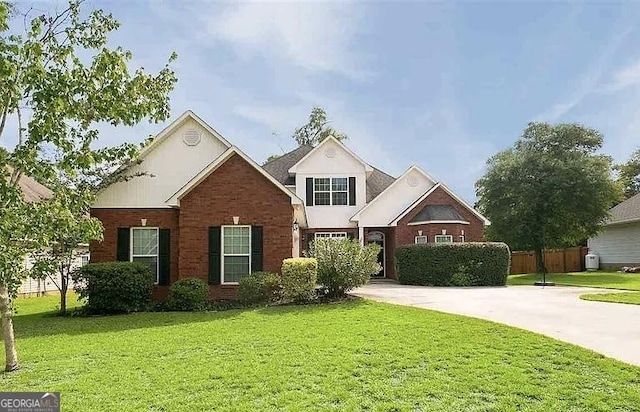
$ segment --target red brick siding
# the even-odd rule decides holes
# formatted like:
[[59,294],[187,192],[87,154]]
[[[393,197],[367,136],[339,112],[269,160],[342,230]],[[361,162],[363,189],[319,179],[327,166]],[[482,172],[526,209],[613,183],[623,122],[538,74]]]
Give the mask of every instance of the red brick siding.
[[[90,258],[92,263],[116,261],[117,243],[117,227],[141,227],[141,219],[147,219],[146,226],[170,229],[170,282],[177,280],[179,275],[178,266],[179,243],[178,210],[174,209],[91,209],[91,216],[97,218],[102,222],[104,229],[104,239],[100,242],[90,242]],[[154,297],[159,298],[165,298],[168,288],[164,286],[155,286]]]
[[[442,230],[446,229],[447,233],[453,236],[454,243],[458,241],[462,229],[465,233],[465,241],[484,241],[484,224],[482,220],[446,192],[442,188],[438,187],[435,191],[414,208],[397,223],[395,240],[397,245],[408,244],[414,243],[418,230],[422,230],[424,235],[429,236],[428,241],[433,243],[435,234],[442,234]],[[444,204],[453,206],[461,216],[471,223],[469,225],[455,224],[432,224],[412,226],[406,224],[427,205],[444,205]]]
[[[282,260],[292,256],[292,233],[293,211],[290,198],[259,172],[238,155],[234,155],[180,200],[179,223],[180,228],[179,259],[180,277],[198,277],[208,282],[208,228],[212,226],[233,225],[233,216],[239,216],[239,225],[256,225],[263,226],[263,267],[265,271],[280,272]],[[210,287],[212,298],[234,298],[236,290],[235,286],[223,285]]]

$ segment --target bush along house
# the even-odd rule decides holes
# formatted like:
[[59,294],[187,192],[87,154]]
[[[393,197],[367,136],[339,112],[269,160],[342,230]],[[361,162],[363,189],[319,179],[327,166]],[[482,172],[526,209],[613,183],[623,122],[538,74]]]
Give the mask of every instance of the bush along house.
[[144,175],[126,181],[116,182],[100,191],[90,213],[104,225],[104,240],[90,244],[91,263],[113,261],[136,261],[149,265],[157,280],[154,296],[161,299],[166,296],[169,284],[181,278],[196,277],[209,282],[211,298],[234,298],[239,279],[255,271],[279,272],[283,259],[302,255],[316,237],[359,239],[362,244],[377,243],[382,247],[379,260],[383,268],[378,277],[396,278],[392,255],[397,244],[482,241],[487,219],[440,182],[435,181],[417,166],[412,166],[397,179],[369,165],[338,140],[329,137],[315,147],[302,146],[261,167],[189,110],[159,133],[140,155],[140,162],[132,166],[128,173]]

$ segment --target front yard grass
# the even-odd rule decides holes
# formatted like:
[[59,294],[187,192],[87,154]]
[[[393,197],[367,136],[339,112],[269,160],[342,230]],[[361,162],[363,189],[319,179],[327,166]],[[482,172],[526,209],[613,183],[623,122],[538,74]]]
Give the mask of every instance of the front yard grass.
[[581,348],[526,331],[471,318],[362,300],[323,305],[273,307],[268,309],[191,313],[149,313],[103,317],[56,317],[41,310],[47,299],[52,310],[56,304],[55,298],[18,300],[19,312],[14,321],[23,368],[18,372],[0,375],[0,387],[4,391],[61,391],[62,411],[195,411],[206,410],[251,411],[255,410],[494,411],[640,411],[640,369]]
[[[577,272],[575,273],[559,273],[547,274],[546,279],[559,285],[604,288],[612,289],[635,290],[640,291],[640,274],[609,272]],[[542,279],[540,274],[526,274],[524,275],[510,275],[507,280],[507,285],[533,285],[534,281]]]
[[622,292],[620,293],[592,294],[585,294],[580,296],[580,299],[595,301],[630,304],[640,305],[640,292]]

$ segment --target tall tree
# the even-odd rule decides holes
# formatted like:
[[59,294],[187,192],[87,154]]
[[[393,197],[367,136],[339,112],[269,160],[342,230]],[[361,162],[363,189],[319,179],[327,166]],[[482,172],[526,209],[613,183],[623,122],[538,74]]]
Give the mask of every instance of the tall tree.
[[619,198],[619,189],[611,177],[612,166],[610,157],[595,153],[602,146],[603,138],[598,131],[575,124],[550,125],[545,123],[530,123],[514,147],[498,153],[488,160],[486,174],[475,184],[479,207],[492,223],[486,235],[494,240],[502,240],[517,250],[534,250],[536,254],[537,268],[540,273],[547,273],[543,258],[543,250],[547,247],[560,247],[571,246],[597,233],[610,208]]
[[620,184],[624,191],[624,199],[629,198],[639,193],[640,193],[640,149],[636,149],[632,154],[629,160],[624,163],[616,165],[615,168],[618,174],[617,181]]
[[[97,123],[131,126],[145,119],[152,122],[164,121],[169,115],[169,94],[176,82],[175,74],[167,65],[155,75],[148,74],[141,68],[131,72],[128,67],[133,55],[121,47],[108,48],[108,35],[119,27],[119,23],[109,14],[97,9],[87,14],[81,12],[81,1],[72,0],[66,9],[56,14],[31,17],[28,13],[18,22],[29,21],[23,34],[6,34],[10,23],[7,3],[0,2],[0,139],[6,139],[11,117],[17,126],[15,133],[18,142],[11,151],[0,151],[0,308],[7,372],[19,367],[13,332],[11,300],[25,274],[23,262],[25,255],[41,249],[60,246],[60,230],[67,230],[75,224],[69,216],[75,213],[73,203],[65,199],[65,190],[57,190],[55,199],[27,205],[19,187],[19,179],[24,173],[43,183],[53,182],[62,175],[72,178],[83,175],[91,175],[110,166],[136,157],[139,146],[128,143],[115,147],[99,147]],[[78,201],[85,207],[91,203],[91,191]],[[169,62],[176,58],[171,54]],[[94,233],[96,227],[87,230]]]
[[295,129],[293,136],[299,146],[306,145],[316,146],[319,143],[328,137],[332,136],[341,141],[347,138],[345,134],[338,132],[330,126],[330,122],[327,117],[325,110],[319,107],[314,107],[312,110],[307,123],[300,127]]

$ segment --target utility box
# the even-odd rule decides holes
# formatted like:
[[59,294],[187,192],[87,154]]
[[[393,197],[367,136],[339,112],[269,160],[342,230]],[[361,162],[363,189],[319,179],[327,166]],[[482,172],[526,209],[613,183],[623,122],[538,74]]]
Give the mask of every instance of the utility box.
[[595,271],[599,269],[599,256],[591,252],[589,252],[585,257],[585,268],[589,271]]

